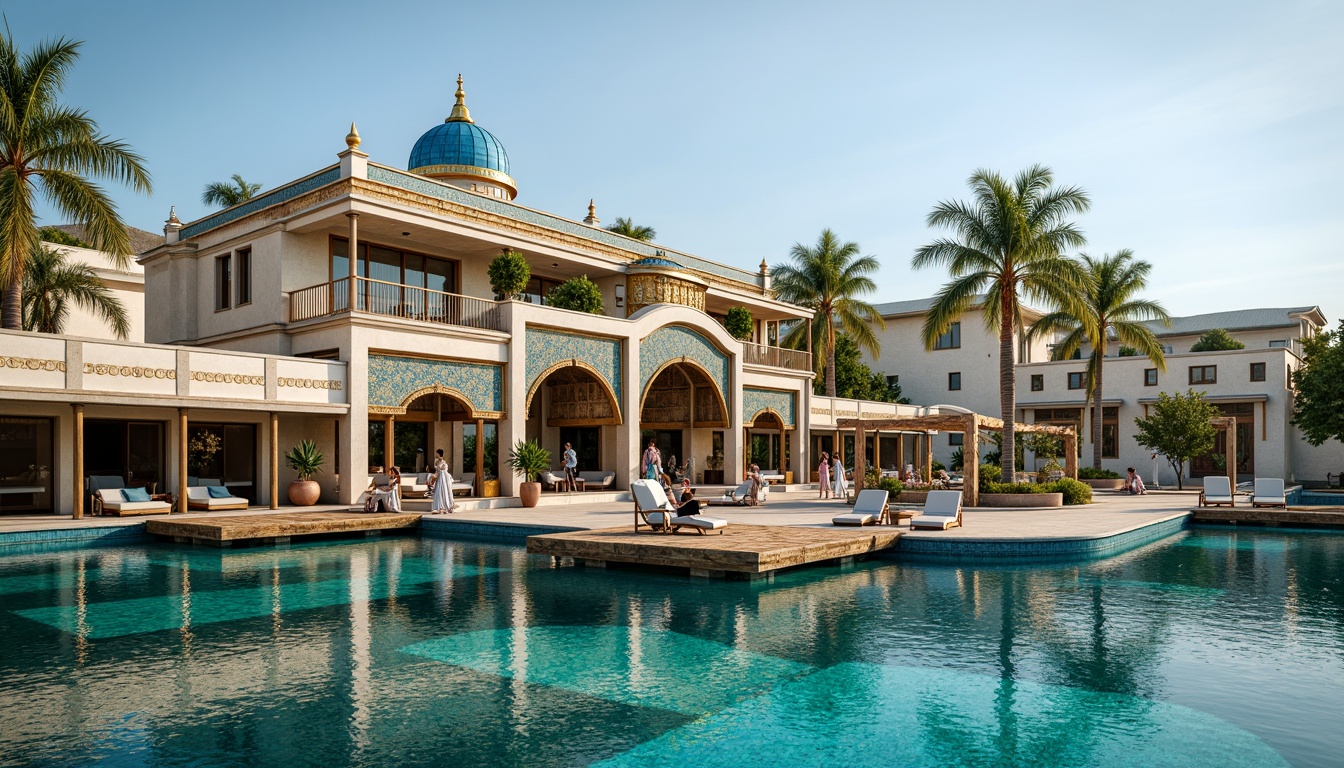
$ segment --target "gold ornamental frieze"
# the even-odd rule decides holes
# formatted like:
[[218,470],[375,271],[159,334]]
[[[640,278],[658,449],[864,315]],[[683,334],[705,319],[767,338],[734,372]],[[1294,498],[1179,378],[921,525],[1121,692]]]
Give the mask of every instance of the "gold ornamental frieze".
[[257,386],[264,386],[265,382],[264,376],[247,375],[201,371],[191,371],[191,380],[196,381],[218,383],[237,384]]
[[277,381],[279,387],[301,388],[308,389],[321,389],[339,391],[343,389],[343,382],[336,380],[329,380],[302,378],[279,377]]
[[85,375],[101,375],[118,377],[154,379],[176,379],[176,369],[120,365],[112,365],[100,363],[85,363],[83,371]]
[[66,365],[63,360],[14,357],[0,357],[0,364],[7,368],[40,371],[66,371]]
[[705,307],[705,287],[697,283],[662,274],[632,274],[627,277],[627,317],[646,306],[663,303],[684,305],[702,311]]

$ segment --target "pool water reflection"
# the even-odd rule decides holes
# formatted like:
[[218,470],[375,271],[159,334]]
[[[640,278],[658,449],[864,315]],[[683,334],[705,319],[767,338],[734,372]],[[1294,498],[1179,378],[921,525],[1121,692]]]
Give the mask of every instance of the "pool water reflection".
[[787,572],[768,584],[697,580],[635,571],[562,568],[513,546],[408,538],[230,551],[151,544],[0,557],[0,763],[66,765],[105,760],[121,765],[788,765],[1337,765],[1344,743],[1335,721],[1344,701],[1344,536],[1325,533],[1213,530],[1187,533],[1117,557],[1094,562],[1022,567],[885,562]]

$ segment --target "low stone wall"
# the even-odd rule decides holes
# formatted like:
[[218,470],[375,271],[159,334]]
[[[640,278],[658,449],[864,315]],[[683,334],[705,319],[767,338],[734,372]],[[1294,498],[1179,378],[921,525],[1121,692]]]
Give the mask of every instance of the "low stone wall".
[[903,490],[898,494],[897,502],[904,504],[925,504],[927,500],[928,491],[911,491]]
[[1116,479],[1082,479],[1081,481],[1095,490],[1122,490],[1125,482],[1124,478],[1118,478]]
[[1015,494],[996,494],[984,493],[979,496],[977,507],[1028,507],[1032,508],[1047,507],[1063,507],[1063,493]]

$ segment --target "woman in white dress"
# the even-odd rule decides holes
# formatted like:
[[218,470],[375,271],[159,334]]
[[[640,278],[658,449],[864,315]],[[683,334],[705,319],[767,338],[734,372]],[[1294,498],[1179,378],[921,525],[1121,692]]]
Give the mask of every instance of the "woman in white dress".
[[438,451],[434,466],[435,472],[434,478],[431,514],[452,513],[454,506],[454,500],[452,488],[453,480],[448,470],[448,465],[442,454],[442,451]]
[[836,499],[847,500],[847,490],[845,470],[838,451],[833,460],[832,471],[833,494]]

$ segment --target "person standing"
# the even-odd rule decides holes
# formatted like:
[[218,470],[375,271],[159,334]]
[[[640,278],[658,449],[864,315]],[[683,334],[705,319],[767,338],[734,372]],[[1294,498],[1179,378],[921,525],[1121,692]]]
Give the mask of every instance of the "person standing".
[[661,455],[654,440],[650,440],[642,458],[643,474],[643,478],[661,482],[662,472],[661,466],[662,462]]
[[448,465],[443,456],[443,452],[440,448],[436,453],[436,458],[434,466],[435,472],[432,484],[433,496],[431,506],[431,514],[451,513],[454,509],[453,480],[450,474]]
[[567,442],[564,444],[563,461],[568,490],[572,492],[576,488],[577,470],[577,455],[571,444]]
[[819,482],[818,480],[819,499],[825,499],[830,498],[831,494],[830,463],[829,453],[822,451],[818,468]]
[[846,482],[845,469],[838,453],[833,459],[832,468],[832,474],[833,492],[834,498],[842,500],[847,500],[847,486]]

